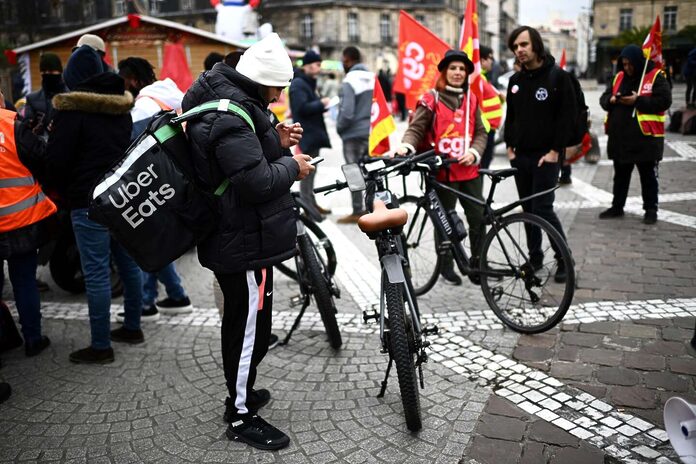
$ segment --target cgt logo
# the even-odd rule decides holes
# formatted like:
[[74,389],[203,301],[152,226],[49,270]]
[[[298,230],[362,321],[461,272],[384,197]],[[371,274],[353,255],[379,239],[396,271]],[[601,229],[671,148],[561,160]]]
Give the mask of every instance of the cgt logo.
[[462,156],[464,153],[464,137],[455,137],[451,138],[447,137],[444,137],[439,140],[437,148],[439,153],[449,155],[455,157]]
[[144,222],[144,219],[150,216],[156,212],[158,208],[162,206],[175,195],[176,191],[167,183],[161,185],[157,188],[153,190],[149,190],[146,197],[137,207],[132,205],[128,206],[131,201],[137,198],[142,199],[141,191],[153,184],[154,180],[159,178],[154,170],[154,164],[151,164],[147,169],[137,174],[136,181],[125,183],[119,186],[115,195],[109,195],[109,199],[112,205],[119,209],[124,209],[121,214],[128,223],[134,229]]

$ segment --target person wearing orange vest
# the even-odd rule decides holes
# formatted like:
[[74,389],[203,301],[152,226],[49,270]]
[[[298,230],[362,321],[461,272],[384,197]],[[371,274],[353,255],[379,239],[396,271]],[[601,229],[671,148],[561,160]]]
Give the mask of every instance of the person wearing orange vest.
[[57,211],[57,207],[44,193],[32,174],[21,160],[25,154],[21,153],[15,140],[17,113],[4,109],[4,97],[0,90],[0,151],[3,160],[0,164],[0,259],[7,260],[9,272],[25,345],[25,356],[36,356],[50,345],[50,339],[42,334],[39,292],[36,281],[37,259],[37,248],[47,239],[46,220]]
[[640,176],[644,214],[643,223],[654,224],[657,220],[658,198],[658,165],[663,156],[665,128],[665,112],[671,105],[672,100],[670,88],[664,75],[652,61],[648,61],[645,77],[640,78],[645,65],[645,59],[641,48],[635,45],[629,45],[623,49],[619,58],[622,68],[600,98],[600,104],[607,112],[606,130],[608,135],[607,152],[614,165],[614,177],[612,206],[598,215],[601,220],[622,217],[634,166],[638,169]]
[[[477,99],[473,94],[467,95],[468,77],[474,70],[474,66],[465,52],[457,50],[449,50],[437,66],[441,74],[434,90],[425,94],[418,103],[413,119],[403,137],[401,146],[394,152],[398,155],[412,153],[425,141],[434,143],[435,149],[440,156],[458,158],[459,162],[442,169],[437,173],[437,180],[448,183],[452,187],[470,196],[483,200],[482,191],[483,183],[479,173],[479,166],[486,143],[486,131]],[[468,223],[472,260],[477,260],[482,236],[483,207],[467,200],[460,199]],[[450,255],[442,261],[440,269],[441,276],[450,284],[461,285],[461,278],[454,272],[453,259]],[[446,210],[454,210],[457,198],[453,193],[438,189],[438,195]],[[478,284],[478,276],[470,276],[470,280]]]
[[487,169],[490,165],[494,154],[496,133],[502,122],[502,118],[503,112],[502,105],[504,97],[502,95],[487,78],[487,74],[491,72],[493,68],[494,59],[492,49],[486,46],[481,46],[480,51],[483,82],[483,92],[481,104],[482,117],[486,120],[489,126],[488,136],[486,148],[483,153],[481,164],[481,168]]

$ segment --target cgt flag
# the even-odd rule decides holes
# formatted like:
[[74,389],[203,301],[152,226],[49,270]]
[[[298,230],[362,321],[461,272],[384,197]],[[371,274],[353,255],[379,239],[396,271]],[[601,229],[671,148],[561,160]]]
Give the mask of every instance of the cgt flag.
[[643,44],[642,47],[645,58],[654,62],[660,69],[664,69],[664,63],[662,53],[662,35],[659,15],[658,15]]
[[477,5],[477,1],[467,1],[467,5],[461,29],[460,40],[460,49],[466,53],[474,65],[474,72],[470,75],[468,80],[470,88],[477,97],[479,102],[483,102],[483,83],[481,75],[480,49],[478,23]]
[[400,11],[399,28],[398,68],[394,82],[394,91],[405,94],[407,108],[414,109],[420,97],[434,87],[439,75],[437,65],[450,47],[447,43],[442,40],[408,14],[404,10]]
[[378,79],[375,79],[372,102],[370,122],[371,126],[369,138],[369,156],[375,156],[381,155],[390,151],[389,136],[396,130],[396,126]]

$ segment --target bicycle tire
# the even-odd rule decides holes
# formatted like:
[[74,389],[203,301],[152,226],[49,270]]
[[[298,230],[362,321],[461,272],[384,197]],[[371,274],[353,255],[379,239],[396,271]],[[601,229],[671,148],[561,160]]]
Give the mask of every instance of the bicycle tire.
[[[331,242],[327,237],[324,231],[319,226],[319,225],[303,215],[300,218],[307,229],[308,229],[313,233],[317,240],[322,242],[322,247],[325,251],[326,256],[324,260],[330,276],[334,276],[337,265],[337,260],[335,251]],[[282,273],[293,280],[298,281],[297,271],[285,263],[293,260],[292,259],[285,262],[277,264],[276,268]]]
[[414,362],[415,349],[410,348],[406,331],[405,314],[405,309],[401,285],[389,283],[384,275],[389,331],[389,350],[397,371],[398,380],[407,428],[415,432],[420,430],[422,426],[418,385],[418,379]]
[[[548,330],[560,322],[566,313],[572,301],[575,288],[575,276],[573,259],[567,243],[555,228],[548,221],[529,213],[518,213],[500,219],[497,223],[499,230],[492,226],[485,237],[481,253],[480,268],[481,286],[485,299],[500,320],[514,331],[527,334],[541,333]],[[541,233],[543,258],[533,267],[528,257],[526,236],[531,227],[538,227]],[[552,271],[561,259],[565,266],[567,277],[565,282],[548,285],[554,278]],[[495,277],[485,274],[492,271],[497,271],[508,275]],[[503,307],[502,300],[507,296],[507,303],[517,299],[512,307],[507,304]],[[560,258],[555,257],[552,242],[556,244]],[[513,294],[519,287],[522,297]],[[525,301],[524,295],[529,296],[529,301]]]
[[420,205],[422,198],[414,196],[405,196],[399,199],[399,205],[409,212],[409,218],[407,223],[404,227],[402,236],[406,254],[409,264],[410,274],[414,292],[417,297],[423,295],[432,289],[439,277],[440,259],[437,249],[434,226],[425,208]]
[[342,339],[336,318],[336,310],[328,279],[316,254],[317,252],[310,238],[306,235],[300,235],[298,238],[298,243],[302,259],[312,287],[312,291],[318,310],[328,337],[330,346],[335,349],[341,348],[342,343]]

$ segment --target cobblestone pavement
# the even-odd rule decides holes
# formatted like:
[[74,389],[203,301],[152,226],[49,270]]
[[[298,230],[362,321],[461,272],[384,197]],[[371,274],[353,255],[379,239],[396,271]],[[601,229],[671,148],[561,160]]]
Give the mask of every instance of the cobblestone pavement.
[[[136,346],[115,345],[116,363],[104,367],[70,365],[67,354],[89,343],[85,298],[57,290],[46,268],[39,273],[52,287],[43,295],[44,332],[52,338],[52,346],[37,358],[25,358],[20,349],[4,354],[0,378],[13,386],[13,397],[0,407],[0,462],[324,462],[523,463],[678,462],[665,436],[661,407],[674,394],[696,402],[696,360],[687,354],[684,343],[692,336],[696,311],[696,210],[692,180],[696,171],[696,140],[670,135],[661,169],[661,219],[654,227],[641,224],[639,179],[634,175],[627,217],[616,221],[597,221],[596,214],[610,202],[612,167],[605,161],[593,166],[580,162],[574,169],[574,184],[557,191],[557,207],[575,257],[578,281],[574,304],[561,326],[538,336],[521,336],[504,328],[487,306],[478,287],[438,285],[419,300],[426,324],[437,323],[442,332],[432,339],[431,361],[425,365],[425,389],[420,393],[425,426],[418,435],[407,432],[394,376],[384,398],[376,398],[387,360],[379,351],[377,327],[361,323],[361,310],[376,301],[378,268],[373,244],[353,227],[336,225],[335,219],[350,208],[346,192],[320,198],[320,203],[331,207],[335,214],[322,224],[338,251],[337,279],[343,295],[337,302],[344,346],[336,352],[328,347],[317,312],[311,306],[288,346],[272,349],[260,369],[257,385],[270,389],[274,398],[261,414],[292,437],[289,449],[273,453],[257,451],[225,439],[222,415],[225,392],[219,345],[219,318],[212,294],[212,274],[198,265],[195,253],[187,253],[177,263],[187,290],[197,308],[193,314],[168,317],[144,325],[147,343]],[[298,311],[288,304],[298,290],[293,282],[276,272],[274,332],[286,334]],[[332,135],[333,146],[319,170],[317,186],[340,177],[340,140]],[[514,184],[502,183],[498,202],[515,200]],[[595,102],[600,91],[591,91],[586,99]],[[493,166],[506,166],[500,155]],[[5,288],[5,299],[12,300],[11,289]],[[601,114],[592,107],[596,125]],[[114,314],[121,300],[114,300]]]

